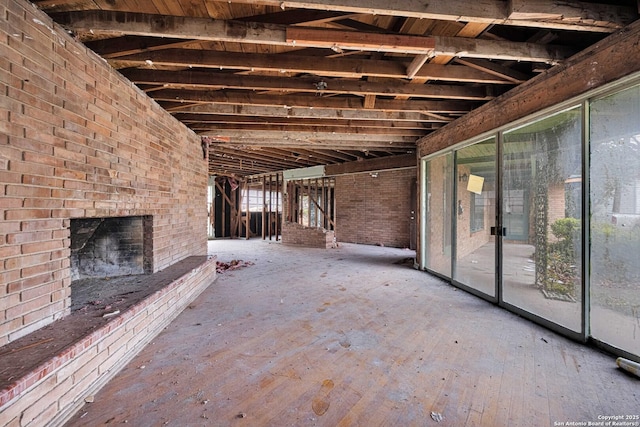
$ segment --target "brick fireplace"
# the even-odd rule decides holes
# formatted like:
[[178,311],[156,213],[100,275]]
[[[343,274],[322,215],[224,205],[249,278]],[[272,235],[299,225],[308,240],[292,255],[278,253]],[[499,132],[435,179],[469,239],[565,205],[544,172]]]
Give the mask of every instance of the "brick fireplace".
[[153,272],[152,255],[152,216],[130,216],[110,218],[86,218],[70,219],[70,264],[72,281],[87,278],[100,278],[148,273]]

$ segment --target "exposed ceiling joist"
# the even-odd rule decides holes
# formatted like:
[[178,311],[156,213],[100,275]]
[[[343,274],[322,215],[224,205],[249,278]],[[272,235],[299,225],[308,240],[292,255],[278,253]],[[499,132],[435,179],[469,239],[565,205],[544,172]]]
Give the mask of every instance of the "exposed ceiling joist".
[[289,27],[281,25],[235,21],[213,20],[205,18],[184,17],[95,10],[85,12],[65,13],[57,19],[79,35],[88,34],[92,37],[129,35],[223,42],[248,43],[280,46],[330,48],[337,51],[348,50],[410,54],[426,54],[493,59],[502,59],[556,63],[566,58],[571,53],[567,48],[507,41],[474,39],[460,37],[420,36],[390,34],[368,33],[317,28]]
[[179,109],[179,105],[169,110],[176,114],[182,113],[205,114],[218,114],[236,116],[254,116],[280,118],[296,118],[319,119],[342,120],[382,120],[395,122],[404,121],[418,122],[425,119],[419,112],[408,112],[404,111],[400,112],[382,111],[361,111],[349,109],[330,108],[320,109],[315,109],[309,106],[287,106],[287,108],[283,108],[284,106],[271,107],[267,106],[245,105],[221,104],[199,104],[201,105],[185,106]]
[[546,0],[511,0],[507,2],[499,0],[486,0],[470,2],[465,0],[454,0],[431,2],[416,0],[405,0],[401,2],[391,2],[387,0],[369,0],[365,2],[358,0],[303,0],[299,1],[265,0],[230,0],[234,3],[243,3],[269,5],[286,9],[293,8],[314,9],[380,15],[402,16],[415,18],[519,26],[598,32],[612,32],[636,20],[639,12],[630,7],[596,4],[578,1]]
[[289,118],[246,116],[213,115],[208,115],[188,113],[179,113],[174,116],[182,122],[191,125],[205,124],[207,125],[218,124],[235,125],[238,129],[245,125],[268,125],[291,126],[328,126],[350,128],[373,128],[388,129],[392,128],[422,130],[429,129],[433,129],[432,124],[424,122],[394,121],[356,120],[325,119],[307,118]]
[[416,153],[416,141],[444,126],[456,126],[455,119],[495,98],[507,99],[504,94],[545,70],[552,70],[569,55],[595,45],[610,33],[638,19],[638,8],[636,0],[500,0],[454,0],[427,2],[420,0],[290,0],[30,0],[150,96],[178,120],[202,136],[209,147],[209,173],[239,178],[301,167],[335,164]]
[[[351,78],[360,78],[367,76],[401,79],[406,77],[408,64],[400,61],[339,58],[329,58],[288,54],[259,54],[249,53],[240,55],[235,53],[207,51],[188,49],[168,49],[166,50],[131,55],[108,61],[117,69],[134,67],[151,69],[162,66],[188,68],[194,67],[203,68],[212,68],[220,70],[240,70],[254,72],[299,73],[321,76]],[[495,84],[513,84],[512,81],[499,78],[494,75],[464,66],[452,65],[424,64],[415,76],[437,81]]]
[[[165,89],[152,92],[156,100],[188,102],[234,104],[240,105],[265,106],[280,106],[284,107],[293,106],[307,106],[317,109],[324,109],[361,110],[363,106],[361,99],[334,97],[320,97],[305,95],[279,96],[263,95],[254,95],[243,92]],[[378,99],[374,108],[381,111],[414,112],[430,111],[436,113],[467,113],[476,106],[473,101],[445,100],[421,100],[413,101]]]
[[225,89],[242,89],[264,91],[272,91],[312,93],[317,95],[338,94],[396,96],[403,95],[419,98],[446,99],[488,100],[493,98],[493,90],[489,86],[479,87],[452,85],[414,85],[407,82],[395,80],[377,81],[373,82],[369,81],[334,79],[313,77],[293,79],[286,77],[269,77],[187,70],[181,71],[147,70],[133,69],[135,70],[123,70],[123,74],[133,82],[139,84],[161,84],[165,87]]

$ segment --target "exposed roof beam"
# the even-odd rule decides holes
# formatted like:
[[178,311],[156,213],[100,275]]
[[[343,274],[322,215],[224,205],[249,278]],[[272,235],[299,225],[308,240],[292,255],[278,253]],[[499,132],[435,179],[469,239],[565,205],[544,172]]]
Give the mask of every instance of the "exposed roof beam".
[[180,71],[167,71],[134,69],[121,72],[129,79],[138,84],[161,84],[165,86],[190,87],[221,89],[238,89],[268,91],[284,91],[314,93],[319,95],[328,93],[337,94],[372,95],[395,96],[404,95],[412,97],[443,99],[489,100],[494,97],[488,87],[468,87],[456,85],[415,85],[396,80],[370,82],[355,80],[308,78],[299,78],[269,77],[232,74],[190,70]]
[[407,78],[413,79],[423,65],[431,58],[431,54],[422,54],[415,57],[407,68]]
[[[239,54],[225,52],[175,49],[136,54],[108,61],[117,69],[133,67],[175,66],[188,68],[192,67],[257,71],[273,71],[283,73],[305,73],[333,77],[358,78],[365,76],[372,76],[384,78],[406,78],[407,63],[401,61],[334,58],[277,54]],[[512,84],[512,82],[465,66],[426,64],[417,72],[416,76],[438,81],[465,82],[496,84]]]
[[[318,163],[307,159],[297,158],[297,159],[289,154],[287,156],[281,155],[279,156],[265,153],[264,150],[243,150],[240,157],[249,159],[259,164],[286,168],[292,163],[297,161],[302,165],[306,164],[310,165]],[[234,161],[240,158],[239,153],[233,149],[231,149],[222,144],[214,143],[209,146],[210,157],[212,155],[218,160]]]
[[327,29],[299,27],[290,27],[261,23],[247,23],[239,21],[214,20],[203,18],[183,17],[97,10],[93,11],[68,13],[56,17],[57,21],[65,24],[77,33],[90,33],[93,38],[97,35],[108,36],[130,35],[181,38],[222,42],[231,42],[286,46],[331,48],[337,50],[350,50],[410,54],[429,54],[494,59],[509,59],[525,61],[556,63],[566,58],[571,52],[561,47],[494,40],[471,39],[460,37],[419,36],[409,35],[368,33]]
[[367,128],[332,126],[309,126],[287,125],[257,124],[245,124],[241,126],[226,123],[214,124],[199,123],[191,126],[191,129],[197,132],[206,131],[215,131],[226,135],[228,131],[250,132],[258,136],[270,134],[274,132],[294,134],[298,132],[312,132],[317,135],[324,133],[328,133],[334,135],[339,135],[340,138],[356,135],[355,138],[366,138],[380,135],[382,140],[384,136],[411,136],[417,138],[424,136],[428,133],[427,129],[419,130],[415,129],[393,128]]
[[528,80],[530,76],[488,60],[478,59],[464,59],[458,58],[454,60],[460,64],[465,65],[484,72],[495,75],[496,77],[511,81],[516,85]]
[[403,111],[399,112],[379,111],[372,110],[368,111],[361,111],[349,109],[339,109],[333,108],[318,109],[308,106],[287,106],[289,108],[267,106],[242,105],[224,104],[202,104],[198,105],[188,106],[180,109],[176,108],[171,111],[175,114],[185,113],[202,114],[213,114],[247,116],[257,116],[273,118],[296,118],[342,120],[369,120],[376,121],[380,120],[417,122],[426,120],[419,112],[409,112]]
[[429,123],[405,121],[360,120],[348,120],[305,118],[289,118],[269,117],[247,116],[236,116],[207,114],[179,113],[174,115],[178,120],[189,125],[198,123],[209,124],[232,124],[240,127],[244,125],[260,125],[301,126],[337,126],[349,128],[394,128],[403,129],[426,130],[432,129]]
[[[229,91],[222,92],[216,91],[205,91],[165,89],[151,92],[154,99],[168,101],[215,103],[290,107],[288,106],[307,106],[316,109],[362,109],[362,100],[358,99],[334,97],[330,98],[300,95],[290,96],[255,95],[242,92],[236,93]],[[414,101],[377,99],[375,109],[383,111],[412,111],[416,112],[427,111],[437,113],[466,113],[478,105],[470,101],[444,101],[424,100]]]
[[243,144],[253,140],[291,141],[327,141],[332,138],[339,140],[331,142],[339,146],[345,142],[350,142],[352,145],[362,143],[393,144],[394,142],[411,144],[415,145],[415,141],[420,137],[425,135],[425,132],[407,131],[416,134],[407,136],[402,135],[367,133],[359,133],[359,129],[353,129],[349,132],[340,133],[338,138],[334,132],[327,132],[317,129],[310,128],[307,130],[298,130],[294,131],[277,129],[257,131],[251,130],[223,129],[208,129],[205,131],[196,133],[204,133],[221,137],[226,137],[231,138],[231,141],[243,140]]
[[[321,138],[300,139],[268,138],[258,138],[254,135],[247,138],[239,138],[233,137],[227,142],[216,142],[212,144],[222,144],[240,150],[259,147],[270,148],[279,148],[315,150],[317,149],[332,150],[380,151],[385,150],[401,151],[404,150],[416,150],[416,144],[414,140],[410,141],[406,140],[390,139],[385,141],[347,140],[335,138],[331,139]],[[214,137],[218,134],[214,132],[202,132],[201,135]]]
[[349,173],[354,173],[378,170],[416,167],[416,154],[405,154],[400,155],[366,160],[358,162],[343,163],[336,165],[329,165],[325,168],[327,176],[339,175]]
[[174,39],[150,37],[123,36],[123,37],[112,38],[90,41],[86,42],[87,47],[98,53],[102,57],[107,59],[144,52],[174,48],[182,48],[194,43],[194,40],[182,39]]
[[350,18],[359,15],[336,11],[329,11],[305,9],[299,9],[295,10],[291,9],[278,12],[259,15],[250,16],[236,19],[239,21],[250,22],[259,22],[285,25],[308,24],[317,24]]
[[[435,43],[431,37],[396,35],[383,35],[376,33],[349,32],[334,30],[320,30],[322,37],[311,28],[291,27],[275,24],[222,20],[214,20],[207,18],[172,16],[101,10],[74,12],[53,15],[56,21],[66,26],[79,35],[88,34],[92,37],[101,36],[117,36],[128,35],[162,37],[181,39],[258,44],[297,47],[313,47],[396,53],[411,53],[418,54],[432,51]],[[301,37],[310,30],[316,40]],[[369,42],[368,38],[374,38],[373,43]],[[298,39],[289,38],[291,34]],[[300,30],[305,30],[301,35]]]
[[[596,4],[570,0],[519,0],[515,1],[487,0],[472,2],[465,0],[455,0],[426,2],[418,0],[408,0],[393,2],[386,0],[369,0],[365,2],[360,0],[230,0],[234,3],[269,5],[284,8],[297,8],[410,17],[421,19],[431,19],[505,25],[561,29],[579,31],[612,32],[637,19],[639,12],[632,7],[614,6],[604,4]],[[541,15],[541,11],[548,12]]]

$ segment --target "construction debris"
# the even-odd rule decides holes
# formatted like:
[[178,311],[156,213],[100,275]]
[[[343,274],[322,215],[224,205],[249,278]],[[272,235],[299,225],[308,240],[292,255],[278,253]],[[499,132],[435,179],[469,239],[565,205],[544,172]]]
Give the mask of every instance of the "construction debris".
[[431,417],[434,421],[439,422],[443,421],[444,418],[442,414],[437,412],[433,412],[432,410],[431,415]]
[[217,268],[216,266],[217,273],[221,274],[229,270],[233,270],[253,265],[255,264],[252,261],[233,260],[228,263],[217,261]]

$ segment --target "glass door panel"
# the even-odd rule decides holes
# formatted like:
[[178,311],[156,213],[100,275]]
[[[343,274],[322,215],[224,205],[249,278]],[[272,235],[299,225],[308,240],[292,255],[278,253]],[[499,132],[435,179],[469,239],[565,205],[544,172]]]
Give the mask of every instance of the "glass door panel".
[[452,181],[453,163],[453,155],[449,153],[427,161],[425,178],[426,182],[426,218],[425,222],[426,240],[426,268],[447,277],[451,277],[451,251],[452,205],[453,185]]
[[640,85],[594,101],[590,104],[590,230],[591,234],[590,255],[591,266],[590,281],[590,306],[591,334],[594,338],[636,355],[640,356],[640,174]]
[[491,235],[491,229],[495,224],[496,157],[496,145],[495,138],[490,139],[456,151],[456,217],[456,255],[453,278],[458,282],[495,298],[495,236]]
[[503,140],[503,196],[502,283],[503,301],[574,331],[581,332],[582,327],[581,228],[582,199],[581,195],[582,145],[582,107],[577,107],[553,115],[505,133]]

